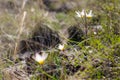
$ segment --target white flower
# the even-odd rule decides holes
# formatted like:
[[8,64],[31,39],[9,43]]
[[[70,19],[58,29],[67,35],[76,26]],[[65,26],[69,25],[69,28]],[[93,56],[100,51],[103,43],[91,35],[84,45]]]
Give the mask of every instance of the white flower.
[[64,50],[64,43],[63,45],[59,44],[58,49],[62,51]]
[[96,35],[98,33],[94,31],[94,35]]
[[77,15],[77,17],[82,17],[86,15],[85,12],[84,8],[81,12],[79,11],[75,11],[75,12]]
[[92,10],[89,10],[91,11],[87,14],[85,10],[84,9],[80,12],[81,11],[75,11],[75,12],[77,15],[77,17],[85,17],[83,16],[89,17],[87,18],[93,17]]
[[89,53],[93,53],[93,50],[89,50]]
[[87,15],[86,13],[86,17],[91,18],[89,17],[93,17],[92,10],[90,10],[90,11]]
[[38,53],[35,53],[35,55],[33,57],[34,60],[41,64],[43,64],[46,59],[48,56],[48,54],[44,52],[40,53],[36,52]]

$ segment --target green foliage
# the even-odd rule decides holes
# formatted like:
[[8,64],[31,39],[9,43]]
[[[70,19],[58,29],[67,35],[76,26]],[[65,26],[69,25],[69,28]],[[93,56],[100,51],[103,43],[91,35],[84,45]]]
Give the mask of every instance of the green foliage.
[[[66,43],[66,47],[65,52],[63,51],[64,54],[68,54],[72,53],[75,55],[75,59],[69,60],[63,57],[62,58],[59,56],[60,52],[56,48],[56,47],[52,50],[48,51],[49,55],[47,61],[46,59],[45,65],[48,64],[53,64],[57,65],[57,69],[58,68],[64,67],[63,68],[60,72],[60,76],[51,75],[46,72],[42,69],[42,66],[36,63],[38,67],[36,68],[34,72],[40,72],[52,80],[64,80],[65,77],[66,79],[72,76],[67,75],[64,62],[69,63],[75,66],[76,66],[80,65],[81,67],[76,74],[71,77],[75,76],[77,79],[75,80],[80,80],[84,79],[93,80],[93,79],[98,80],[104,79],[105,80],[110,79],[119,80],[120,78],[120,68],[119,70],[120,62],[120,4],[120,0],[93,0],[93,2],[92,3],[86,2],[90,5],[86,5],[86,10],[90,10],[93,9],[94,17],[90,19],[87,19],[84,23],[83,19],[79,19],[75,18],[75,12],[69,11],[69,13],[65,13],[61,12],[57,13],[56,12],[54,16],[52,16],[53,14],[48,12],[45,10],[40,10],[40,8],[35,5],[32,6],[35,10],[34,12],[31,12],[31,6],[26,7],[25,6],[25,10],[27,10],[27,16],[24,25],[21,37],[20,39],[24,39],[30,36],[30,32],[34,27],[34,25],[38,22],[44,23],[51,26],[54,30],[59,31],[62,29],[66,29],[69,25],[74,25],[75,23],[79,23],[83,31],[86,24],[89,28],[89,26],[94,25],[101,25],[103,29],[103,30],[98,31],[98,34],[94,35],[90,29],[87,30],[90,31],[90,35],[88,32],[88,35],[81,37],[85,40],[82,40],[81,42],[73,40],[65,40],[67,41],[75,43],[74,45],[67,45]],[[7,67],[12,66],[16,63],[10,59],[12,55],[14,52],[15,44],[17,41],[17,37],[19,34],[20,27],[21,23],[20,22],[23,9],[19,14],[15,15],[10,14],[5,11],[0,13],[1,14],[0,19],[0,52],[1,50],[0,57],[0,70],[2,70],[6,68]],[[38,80],[43,79],[41,80],[46,80],[46,78],[35,75],[30,79],[33,80]],[[2,73],[0,73],[0,79],[2,79]],[[54,8],[56,6],[51,5],[51,8]],[[64,35],[65,39],[67,39],[66,35],[65,37]],[[75,49],[77,45],[78,49]]]

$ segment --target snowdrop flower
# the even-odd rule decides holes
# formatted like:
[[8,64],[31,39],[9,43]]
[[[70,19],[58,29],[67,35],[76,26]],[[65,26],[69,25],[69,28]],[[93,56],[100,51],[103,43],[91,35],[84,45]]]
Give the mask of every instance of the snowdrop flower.
[[39,52],[41,53],[38,52],[34,54],[36,55],[32,56],[34,57],[32,58],[40,64],[43,64],[46,59],[48,56],[48,54],[44,52]]
[[64,50],[64,43],[63,45],[59,44],[58,49],[62,51]]

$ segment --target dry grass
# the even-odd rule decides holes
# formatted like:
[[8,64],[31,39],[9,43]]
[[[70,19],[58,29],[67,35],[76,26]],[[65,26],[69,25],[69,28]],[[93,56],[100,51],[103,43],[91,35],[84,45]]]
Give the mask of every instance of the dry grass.
[[[117,33],[120,33],[120,29],[119,18],[116,18],[120,15],[119,10],[119,0],[117,1],[111,0],[111,2],[107,1],[105,2],[103,6],[101,1],[98,5],[97,1],[93,0],[90,2],[82,0],[81,2],[78,0],[74,0],[80,2],[77,4],[82,4],[81,6],[76,8],[73,10],[66,13],[60,12],[59,13],[53,12],[48,11],[44,9],[43,3],[38,0],[34,1],[34,0],[29,1],[25,0],[18,1],[14,0],[3,0],[5,1],[0,1],[0,11],[1,9],[0,16],[0,68],[0,80],[4,76],[2,72],[6,72],[5,69],[13,69],[13,72],[16,68],[13,67],[17,67],[15,61],[18,58],[16,54],[17,54],[17,49],[19,41],[27,39],[31,36],[32,32],[35,28],[35,26],[38,22],[43,23],[47,25],[51,28],[57,31],[59,34],[64,44],[65,42],[65,49],[67,49],[63,52],[57,51],[56,47],[50,50],[45,51],[49,53],[49,56],[45,63],[46,64],[42,66],[34,62],[35,66],[31,66],[36,69],[32,72],[41,72],[42,77],[37,76],[37,74],[35,75],[30,75],[31,79],[32,80],[48,80],[44,76],[44,75],[50,78],[50,80],[79,80],[86,79],[84,80],[100,79],[111,79],[119,80],[120,70],[119,65],[120,67],[120,50],[119,52],[120,46],[119,48],[120,42],[120,34],[114,34],[115,31],[116,33],[116,27],[117,29]],[[79,10],[83,9],[83,8],[87,10],[88,8],[88,10],[92,9],[96,17],[97,15],[100,21],[99,22],[103,27],[105,31],[106,32],[101,32],[97,35],[90,34],[87,39],[86,39],[81,42],[75,42],[80,44],[76,45],[69,45],[68,46],[67,41],[74,42],[68,39],[68,35],[67,30],[68,27],[77,23],[78,23],[83,26],[84,22],[79,19],[76,19],[75,16],[74,10]],[[67,75],[67,70],[66,72],[65,64],[69,63],[75,66],[81,65],[79,66],[81,66],[79,70],[73,75]],[[5,80],[13,80],[11,77],[11,73],[9,74],[10,70],[6,76]],[[54,75],[50,75],[49,72],[57,73],[57,70],[60,75],[59,77],[55,77]],[[67,59],[64,57],[58,57],[61,53],[66,55],[69,58]],[[53,69],[49,64],[53,64],[57,65],[57,68]],[[85,42],[89,43],[89,47],[85,47]],[[91,20],[90,24],[95,23],[96,20]],[[43,68],[47,69],[52,68],[48,72],[43,69]],[[18,80],[19,79],[14,79],[14,80]],[[115,8],[114,4],[116,4]],[[108,27],[112,27],[112,29],[110,28]],[[20,64],[18,67],[21,66]]]

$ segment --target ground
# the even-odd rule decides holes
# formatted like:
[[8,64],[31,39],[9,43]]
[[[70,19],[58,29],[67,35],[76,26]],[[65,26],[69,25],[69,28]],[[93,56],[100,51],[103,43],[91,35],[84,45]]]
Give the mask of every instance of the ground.
[[[4,0],[0,0],[0,79],[3,80],[74,80],[108,80],[106,79],[113,80],[119,80],[120,78],[120,41],[120,19],[119,17],[120,13],[119,8],[120,10],[120,0],[102,0],[104,1],[98,0]],[[29,40],[33,35],[34,31],[36,31],[37,26],[38,22],[40,24],[44,24],[52,30],[59,35],[60,44],[64,44],[65,47],[63,51],[58,50],[58,43],[56,46],[43,50],[49,55],[44,64],[41,65],[33,60],[26,59],[27,63],[23,61],[18,60],[18,49],[20,41],[25,40]],[[81,11],[84,9],[88,14],[90,10],[92,10],[93,16],[89,18],[85,17],[77,17],[76,11]]]

